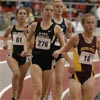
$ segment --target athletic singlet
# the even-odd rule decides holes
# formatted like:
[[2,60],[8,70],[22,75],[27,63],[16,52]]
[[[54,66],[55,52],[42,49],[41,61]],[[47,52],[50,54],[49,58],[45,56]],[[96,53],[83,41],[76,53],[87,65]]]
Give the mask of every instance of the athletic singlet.
[[24,47],[23,44],[24,46],[24,38],[23,40],[24,34],[22,30],[17,30],[15,26],[16,25],[14,25],[11,32],[11,36],[13,44],[13,53],[15,54],[19,54],[23,51]]
[[32,51],[32,54],[45,55],[51,55],[52,53],[52,44],[55,38],[54,31],[55,24],[53,23],[47,30],[43,30],[40,25],[41,25],[41,22],[38,22],[37,25],[35,32],[35,40],[34,47]]
[[[67,31],[67,29],[64,18],[63,18],[61,23],[58,23],[54,21],[56,20],[52,19],[52,22],[60,26],[63,33],[63,37]],[[57,36],[55,39],[54,46],[56,46],[60,48],[61,47],[59,42],[57,38]]]
[[94,56],[96,49],[96,36],[94,36],[92,42],[90,43],[86,43],[82,35],[83,34],[79,34],[79,42],[76,49],[75,47],[73,50],[74,51],[73,54],[73,58],[75,66],[75,71],[93,71],[94,69],[93,65],[92,64]]

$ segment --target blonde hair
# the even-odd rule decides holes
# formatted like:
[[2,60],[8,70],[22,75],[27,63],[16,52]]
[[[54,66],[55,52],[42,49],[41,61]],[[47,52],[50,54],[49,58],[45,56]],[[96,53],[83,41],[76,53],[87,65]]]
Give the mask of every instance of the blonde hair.
[[81,20],[82,26],[84,23],[86,18],[89,17],[94,17],[95,18],[92,14],[88,13],[84,15],[83,16]]
[[61,0],[54,0],[54,2],[64,2]]
[[42,11],[44,9],[46,5],[52,5],[52,6],[54,5],[50,2],[47,2],[43,3],[42,7]]

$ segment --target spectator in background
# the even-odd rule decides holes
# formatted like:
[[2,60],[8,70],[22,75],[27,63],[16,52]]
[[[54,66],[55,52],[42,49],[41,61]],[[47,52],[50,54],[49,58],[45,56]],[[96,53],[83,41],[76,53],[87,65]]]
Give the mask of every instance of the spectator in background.
[[[1,2],[1,6],[4,7],[1,9],[5,12],[12,11],[16,9],[16,2],[14,1],[9,1],[5,0]],[[0,0],[0,1],[1,1],[2,0]]]
[[40,6],[37,2],[34,6],[33,11],[34,16],[40,16],[41,11]]
[[66,5],[65,4],[63,8],[64,10],[62,16],[62,17],[67,18],[68,18],[68,14]]
[[87,0],[77,0],[77,2],[85,2]]
[[21,4],[25,7],[30,7],[31,5],[31,1],[30,0],[26,2],[26,1],[21,2]]
[[87,1],[91,3],[95,3],[99,0],[89,0]]
[[29,15],[27,19],[27,23],[30,24],[34,21],[34,17],[32,11],[32,10],[29,6],[28,11],[29,9]]
[[4,21],[5,27],[7,27],[12,24],[10,19],[11,17],[12,12],[6,12],[5,15],[5,23]]
[[96,14],[98,22],[97,23],[97,27],[100,27],[100,6],[98,6],[96,10]]
[[4,22],[4,15],[2,10],[2,6],[0,4],[0,32],[3,28]]
[[94,5],[90,10],[89,14],[90,13],[93,15],[95,15],[96,7]]
[[75,15],[77,15],[75,19],[74,18],[74,22],[73,20],[72,23],[73,29],[75,33],[79,33],[84,31],[83,27],[81,23],[81,18],[83,14],[82,13],[78,13]]
[[12,22],[10,23],[14,25],[15,23],[16,25],[16,15],[15,17],[16,13],[15,15],[16,12],[14,10],[11,14],[10,21]]

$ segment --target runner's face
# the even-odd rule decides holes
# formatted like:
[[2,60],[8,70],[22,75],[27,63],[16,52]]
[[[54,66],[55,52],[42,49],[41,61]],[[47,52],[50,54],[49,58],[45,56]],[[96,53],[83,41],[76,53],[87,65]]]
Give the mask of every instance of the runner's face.
[[18,21],[23,22],[25,22],[27,17],[28,17],[27,13],[25,9],[20,9],[18,12],[16,17]]
[[62,15],[63,11],[63,8],[64,6],[62,2],[55,2],[54,5],[54,13],[58,15]]
[[46,6],[44,7],[42,13],[43,17],[45,17],[45,19],[51,19],[53,14],[53,6],[49,4],[48,5],[44,5]]
[[96,26],[95,22],[95,18],[91,16],[88,17],[87,16],[84,20],[84,22],[83,26],[85,31],[89,33],[93,33],[95,28],[95,24]]

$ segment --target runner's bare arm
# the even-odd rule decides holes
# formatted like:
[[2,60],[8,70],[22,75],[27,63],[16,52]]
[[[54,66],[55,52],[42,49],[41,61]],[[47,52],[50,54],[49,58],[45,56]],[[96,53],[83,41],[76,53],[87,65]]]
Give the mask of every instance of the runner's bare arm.
[[99,58],[99,62],[100,60],[100,38],[97,37],[97,50]]
[[68,52],[71,48],[76,46],[77,45],[79,40],[78,35],[73,35],[69,41],[67,42],[69,43],[65,43],[67,44],[63,47],[62,52]]
[[33,49],[34,41],[34,34],[37,24],[37,22],[34,22],[29,26],[28,31],[29,33],[26,39],[25,47],[27,52],[28,52],[28,50],[31,46]]
[[8,49],[8,44],[7,43],[8,37],[11,32],[12,28],[12,26],[9,26],[6,30],[4,34],[3,39],[4,46],[3,47],[4,49]]
[[72,26],[71,21],[70,21],[66,19],[65,18],[65,22],[67,29],[67,31],[65,35],[65,38],[69,38],[67,39],[71,38],[72,34]]
[[55,31],[55,35],[56,35],[59,41],[61,46],[65,45],[65,43],[64,39],[63,34],[60,27],[57,25],[56,24],[54,31]]

